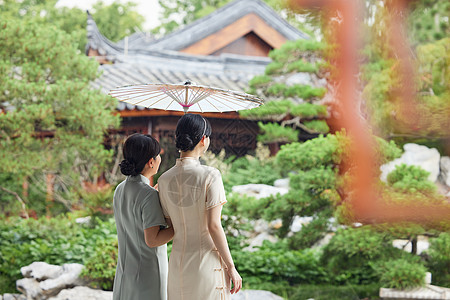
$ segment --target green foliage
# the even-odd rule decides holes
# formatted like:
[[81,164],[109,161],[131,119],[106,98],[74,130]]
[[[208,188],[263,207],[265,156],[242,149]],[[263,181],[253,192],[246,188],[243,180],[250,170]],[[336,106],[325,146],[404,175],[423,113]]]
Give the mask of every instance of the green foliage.
[[93,17],[101,33],[110,40],[116,42],[133,33],[136,32],[136,29],[142,28],[142,24],[145,22],[145,18],[137,11],[137,4],[130,2],[120,3],[122,2],[114,2],[109,5],[107,5],[102,1],[93,4],[93,11],[94,9]]
[[306,127],[307,128],[314,132],[321,133],[328,133],[330,129],[325,120],[313,120],[311,121],[305,121],[304,124]]
[[281,178],[279,166],[275,162],[273,158],[266,158],[263,160],[250,156],[248,156],[239,158],[234,161],[228,174],[222,177],[226,191],[231,191],[232,186],[254,183],[259,183],[273,185],[275,180]]
[[341,162],[340,151],[340,143],[345,141],[345,136],[339,134],[334,135],[328,135],[325,137],[321,135],[315,139],[309,140],[303,143],[292,143],[287,145],[283,145],[277,154],[276,159],[281,168],[285,170],[308,170],[320,166],[330,166],[335,165]]
[[297,61],[298,56],[302,53],[307,52],[312,52],[316,53],[317,52],[325,49],[325,44],[312,39],[308,40],[299,39],[294,41],[288,41],[282,45],[279,49],[274,50],[269,53],[269,57],[273,59],[272,60],[283,63],[288,63],[292,62]]
[[412,11],[409,17],[408,24],[409,22],[409,29],[414,42],[419,43],[424,43],[436,41],[444,38],[450,35],[450,22],[448,17],[450,13],[450,4],[448,1],[430,0],[424,0],[420,1],[415,1],[412,5]]
[[291,101],[287,100],[282,100],[280,101],[270,101],[265,104],[253,109],[249,110],[243,110],[239,111],[240,116],[248,118],[259,118],[261,119],[265,117],[271,117],[271,116],[275,117],[286,114],[294,105]]
[[428,180],[429,172],[425,171],[420,167],[412,165],[401,164],[401,165],[396,166],[395,170],[388,174],[387,178],[387,182],[395,189],[401,192],[415,193],[418,192],[428,194],[435,192],[437,188],[434,183]]
[[315,73],[319,71],[319,66],[316,64],[309,63],[302,60],[298,60],[298,61],[292,63],[288,65],[287,70],[289,72],[304,72]]
[[271,81],[271,77],[266,75],[260,75],[252,78],[249,82],[249,86],[251,87],[255,87],[267,84],[268,83]]
[[281,96],[288,97],[298,97],[302,99],[309,99],[313,98],[318,97],[320,98],[324,96],[326,92],[326,88],[318,88],[312,87],[308,85],[301,85],[297,84],[290,86],[288,86],[282,83],[273,83],[267,90],[267,94],[269,95],[281,97]]
[[[14,106],[13,110],[0,115],[0,125],[2,129],[0,136],[0,172],[9,174],[20,180],[32,179],[38,182],[40,187],[45,187],[44,179],[48,173],[55,177],[55,185],[67,194],[79,187],[83,181],[88,181],[98,177],[112,157],[112,152],[104,148],[103,141],[105,133],[119,124],[119,116],[112,114],[115,110],[115,100],[90,87],[90,82],[98,76],[98,63],[79,53],[68,34],[52,26],[35,24],[30,21],[2,20],[0,24],[0,79],[3,83],[0,87],[0,107],[5,105]],[[65,199],[60,192],[58,200],[70,208],[70,201]],[[21,189],[15,191],[21,193]]]
[[395,248],[392,245],[393,237],[387,233],[383,232],[379,232],[368,226],[364,226],[359,228],[350,228],[338,230],[329,243],[323,248],[322,262],[336,283],[366,284],[379,280],[379,274],[377,271],[378,264],[386,262],[393,259],[398,259],[402,258],[412,263],[419,263],[419,258]]
[[[73,43],[79,49],[80,53],[84,53],[86,42],[86,12],[80,8],[56,7],[57,0],[40,1],[32,0],[14,1],[16,0],[5,0],[0,7],[0,12],[2,16],[2,21],[13,19],[20,20],[26,19],[42,26],[46,26],[52,24],[59,29],[64,31],[70,35]],[[134,33],[137,28],[141,28],[145,18],[136,11],[136,5],[131,2],[122,3],[116,2],[107,5],[100,0],[94,6],[94,11],[90,11],[101,33],[109,39],[113,41],[117,41],[130,34]]]
[[278,283],[288,282],[290,285],[297,284],[326,282],[326,274],[320,266],[319,261],[318,254],[312,250],[289,250],[285,242],[280,242],[273,244],[266,241],[257,251],[253,252],[244,251],[233,253],[233,257],[237,267],[242,276],[245,280],[246,284],[250,286],[267,282]]
[[96,220],[93,228],[87,225],[77,224],[70,214],[67,219],[65,216],[54,218],[27,219],[13,218],[6,220],[0,220],[0,274],[6,275],[2,280],[2,292],[15,292],[15,281],[21,278],[20,268],[30,264],[35,261],[43,261],[48,263],[61,265],[65,263],[78,263],[85,264],[86,260],[95,255],[97,244],[104,240],[109,241],[116,239],[116,231],[114,219],[110,219],[106,221]]
[[292,106],[290,110],[290,114],[293,116],[299,116],[305,118],[322,117],[326,117],[327,115],[327,107],[324,105],[319,105],[308,103],[300,103],[302,104],[292,105]]
[[265,73],[267,75],[279,74],[283,68],[283,63],[275,61],[273,61],[266,66]]
[[289,247],[292,249],[304,249],[312,247],[316,242],[323,238],[329,229],[330,224],[328,219],[329,213],[325,212],[320,213],[325,217],[319,216],[314,216],[313,220],[309,223],[302,226],[301,230],[289,238]]
[[422,263],[411,262],[411,260],[404,259],[400,259],[390,260],[384,261],[377,265],[376,270],[378,276],[383,287],[399,289],[405,289],[419,287],[425,285],[425,277],[426,269]]
[[290,127],[282,126],[276,123],[266,123],[258,122],[258,125],[262,133],[257,137],[259,142],[265,143],[278,142],[293,142],[298,140],[299,132]]
[[81,275],[91,282],[91,286],[94,288],[99,288],[105,290],[112,290],[118,257],[118,241],[116,236],[109,239],[104,239],[97,241],[93,255],[86,260],[84,268]]
[[439,236],[430,240],[430,246],[427,252],[429,258],[427,262],[427,266],[432,274],[432,278],[433,284],[441,286],[450,287],[450,255],[449,257],[450,249],[450,232],[442,232]]

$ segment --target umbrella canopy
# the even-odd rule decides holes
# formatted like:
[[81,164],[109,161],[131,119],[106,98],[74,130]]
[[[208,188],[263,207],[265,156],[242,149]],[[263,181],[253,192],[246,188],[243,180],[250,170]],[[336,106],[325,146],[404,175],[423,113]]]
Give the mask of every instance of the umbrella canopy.
[[132,104],[157,109],[189,112],[222,112],[243,110],[257,107],[263,104],[263,100],[255,96],[240,92],[227,90],[192,84],[189,80],[181,84],[160,84],[162,83],[148,84],[131,85],[115,88],[108,93],[120,101]]

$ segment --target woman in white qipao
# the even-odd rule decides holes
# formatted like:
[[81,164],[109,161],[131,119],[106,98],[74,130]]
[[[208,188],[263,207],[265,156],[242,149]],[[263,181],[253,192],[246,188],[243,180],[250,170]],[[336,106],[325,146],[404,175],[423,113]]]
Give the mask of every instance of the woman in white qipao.
[[[221,225],[221,217],[222,205],[226,203],[225,193],[220,172],[214,168],[200,164],[199,157],[207,150],[210,141],[211,127],[208,121],[198,114],[186,114],[178,122],[176,132],[176,146],[181,153],[180,158],[176,160],[176,165],[163,174],[158,180],[161,204],[166,218],[170,218],[174,228],[174,238],[169,263],[168,300],[221,300],[230,299],[230,294],[238,292],[242,285],[242,280],[236,269],[231,256],[224,231]],[[234,283],[232,290],[230,280]]]

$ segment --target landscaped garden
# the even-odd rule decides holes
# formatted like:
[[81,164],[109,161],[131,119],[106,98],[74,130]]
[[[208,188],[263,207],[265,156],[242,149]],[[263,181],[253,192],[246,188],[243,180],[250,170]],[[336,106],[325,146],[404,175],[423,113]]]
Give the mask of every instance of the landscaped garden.
[[[269,101],[257,109],[240,112],[240,118],[254,121],[259,125],[258,147],[241,158],[225,152],[205,154],[201,162],[221,170],[228,202],[223,209],[222,222],[236,266],[243,278],[243,289],[268,290],[287,299],[378,299],[380,288],[409,289],[425,285],[426,272],[432,272],[432,285],[450,287],[450,219],[436,221],[431,215],[408,221],[384,222],[360,220],[352,205],[355,195],[351,187],[356,175],[352,171],[356,163],[351,156],[358,147],[347,130],[336,125],[338,104],[333,101],[333,83],[340,72],[332,67],[336,48],[332,23],[317,25],[318,13],[305,14],[309,23],[322,30],[321,39],[290,41],[268,54],[272,61],[265,69],[265,73],[250,80],[248,91]],[[76,9],[56,9],[53,4],[26,0],[19,2],[5,1],[0,22],[0,207],[0,294],[16,292],[16,280],[22,278],[20,268],[37,261],[53,264],[78,263],[85,265],[82,276],[92,288],[112,290],[117,258],[117,237],[112,208],[112,198],[115,187],[125,178],[117,171],[123,137],[116,132],[121,120],[115,112],[115,100],[90,87],[90,82],[98,77],[98,63],[81,53],[84,25]],[[374,188],[381,200],[411,207],[449,206],[450,172],[448,168],[450,104],[450,44],[448,19],[440,19],[441,12],[449,12],[450,5],[444,1],[417,1],[409,8],[411,17],[406,19],[414,53],[416,109],[421,112],[413,127],[402,109],[398,88],[401,70],[393,49],[384,41],[390,14],[388,1],[367,1],[371,14],[362,22],[367,37],[358,59],[361,63],[358,78],[364,119],[371,125],[368,134],[375,156],[370,163]],[[143,21],[131,13],[120,17],[130,30]],[[168,149],[162,156],[164,169],[170,167],[177,153]],[[114,9],[103,4],[97,7],[97,17],[108,16]],[[249,184],[271,192],[264,196],[241,187]],[[406,157],[412,148],[421,150],[412,164]],[[127,32],[112,31],[111,39],[120,40]],[[430,170],[421,155],[435,157]],[[427,240],[427,247],[418,247],[421,240]],[[49,12],[43,16],[37,13],[42,10]],[[106,21],[100,26],[114,26]],[[132,11],[133,5],[121,8]]]

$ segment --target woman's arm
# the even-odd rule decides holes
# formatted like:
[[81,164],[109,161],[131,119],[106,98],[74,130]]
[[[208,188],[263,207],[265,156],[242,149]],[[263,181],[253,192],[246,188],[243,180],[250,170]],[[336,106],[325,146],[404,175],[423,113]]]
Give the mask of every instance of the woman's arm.
[[145,239],[145,243],[151,248],[160,246],[165,244],[172,240],[174,233],[173,227],[171,226],[168,228],[164,229],[160,229],[160,225],[156,226],[150,227],[144,230]]
[[233,288],[231,291],[232,294],[237,293],[241,289],[242,285],[242,279],[235,267],[228,245],[224,231],[221,224],[221,218],[222,204],[214,207],[207,210],[207,220],[209,232],[220,255],[224,261],[227,267],[227,271],[233,283]]

